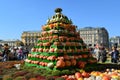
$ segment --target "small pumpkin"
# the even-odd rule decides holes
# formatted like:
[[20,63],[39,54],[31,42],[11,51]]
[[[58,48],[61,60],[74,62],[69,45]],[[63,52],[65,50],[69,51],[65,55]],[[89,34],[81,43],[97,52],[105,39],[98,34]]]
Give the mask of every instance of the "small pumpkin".
[[36,48],[32,48],[31,50],[32,52],[36,52]]
[[58,68],[63,68],[65,66],[65,62],[61,59],[57,61],[56,66]]
[[39,52],[43,52],[43,48],[39,48],[38,52],[39,50]]
[[49,24],[49,28],[52,29],[53,29],[54,25],[55,24]]
[[88,55],[87,54],[83,54],[82,57],[84,58],[88,58]]
[[64,60],[64,57],[58,57],[57,60]]
[[61,45],[61,42],[54,42],[54,45],[59,46]]
[[49,49],[45,49],[45,52],[49,52]]
[[65,66],[71,66],[71,62],[68,60],[65,61]]
[[51,62],[47,64],[47,67],[52,68],[54,67],[54,63],[52,62]]
[[71,65],[75,66],[77,62],[76,63],[76,59],[71,59]]
[[40,43],[37,45],[42,46],[43,46],[43,43]]
[[71,43],[67,41],[65,44],[67,45],[65,46],[71,46]]
[[69,60],[70,58],[68,55],[64,55],[64,58],[65,60]]
[[32,54],[28,54],[28,57],[31,57]]
[[44,62],[44,66],[47,66],[48,63],[46,62]]
[[36,55],[36,58],[39,58],[39,55]]
[[80,68],[84,68],[86,64],[87,63],[83,61],[79,61],[78,64],[79,69]]
[[37,80],[37,78],[31,78],[28,80]]
[[49,51],[50,53],[54,53],[54,48],[50,48]]
[[54,39],[58,39],[59,38],[58,35],[54,35],[53,37]]

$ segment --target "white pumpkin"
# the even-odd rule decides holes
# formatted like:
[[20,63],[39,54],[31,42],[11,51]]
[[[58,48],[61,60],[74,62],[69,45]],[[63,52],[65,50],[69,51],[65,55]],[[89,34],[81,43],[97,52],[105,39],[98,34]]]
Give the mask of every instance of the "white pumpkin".
[[96,76],[96,80],[102,80],[102,77],[100,76]]
[[47,67],[52,68],[54,67],[54,63],[52,62],[51,62],[47,64]]

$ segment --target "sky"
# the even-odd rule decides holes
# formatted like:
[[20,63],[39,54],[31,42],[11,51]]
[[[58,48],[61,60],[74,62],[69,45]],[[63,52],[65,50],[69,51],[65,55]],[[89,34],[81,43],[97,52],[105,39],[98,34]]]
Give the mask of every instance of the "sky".
[[41,30],[41,26],[45,24],[46,24],[47,19],[54,15],[55,14],[54,10],[57,8],[62,8],[62,13],[72,20],[73,24],[78,26],[78,29],[90,26],[93,27],[105,27],[107,30],[109,34],[109,37],[118,36],[120,36],[120,0],[0,0],[0,39],[4,40],[13,39],[21,39],[22,32],[25,31],[37,31]]

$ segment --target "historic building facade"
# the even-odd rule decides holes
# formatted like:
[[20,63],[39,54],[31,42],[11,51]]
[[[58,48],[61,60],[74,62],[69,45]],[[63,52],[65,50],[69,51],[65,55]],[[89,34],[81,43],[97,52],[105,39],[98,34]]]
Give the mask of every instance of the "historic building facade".
[[21,46],[22,44],[23,43],[19,40],[1,40],[0,43],[0,45],[4,46],[2,45],[7,44],[11,47],[17,46]]
[[103,27],[93,28],[95,27],[84,27],[86,28],[82,28],[79,30],[81,38],[83,38],[84,42],[90,47],[93,47],[97,44],[101,44],[106,47],[108,48],[109,46],[109,35],[107,30]]
[[25,31],[22,33],[21,40],[24,44],[25,46],[29,46],[30,47],[31,46],[32,47],[37,43],[38,39],[40,36],[40,31]]
[[120,36],[113,36],[115,37],[111,37],[110,40],[111,45],[109,46],[115,46],[115,45],[119,47],[120,47]]

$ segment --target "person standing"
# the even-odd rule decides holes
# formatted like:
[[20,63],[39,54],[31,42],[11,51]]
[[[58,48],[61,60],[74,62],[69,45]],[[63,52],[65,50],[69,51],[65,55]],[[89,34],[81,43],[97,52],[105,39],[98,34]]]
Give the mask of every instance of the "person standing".
[[113,50],[111,54],[111,62],[113,63],[117,63],[119,59],[119,50],[118,52],[117,47],[113,47]]
[[18,51],[18,60],[22,60],[23,58],[23,48],[21,46]]
[[100,51],[100,60],[102,63],[106,61],[107,57],[106,55],[106,51],[104,47],[101,47],[99,53]]
[[26,48],[24,48],[23,53],[24,59],[26,59],[29,53],[28,49]]
[[1,61],[8,61],[9,60],[9,56],[10,52],[8,44],[4,44],[4,50],[2,54],[3,60]]
[[14,60],[17,60],[17,47],[14,47],[12,53],[14,56]]
[[94,53],[96,58],[99,63],[100,60],[100,51],[99,47],[97,47],[94,49]]

